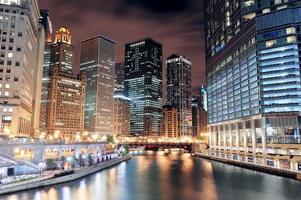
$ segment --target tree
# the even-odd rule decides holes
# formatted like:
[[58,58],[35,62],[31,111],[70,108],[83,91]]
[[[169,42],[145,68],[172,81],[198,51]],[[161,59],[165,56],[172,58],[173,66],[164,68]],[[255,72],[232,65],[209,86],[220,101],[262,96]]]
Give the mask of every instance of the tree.
[[113,135],[109,135],[105,136],[108,137],[106,139],[107,143],[112,144],[114,144],[115,143]]
[[66,157],[65,156],[61,156],[61,158],[60,159],[62,168],[64,169],[64,168],[66,161]]
[[89,154],[88,157],[88,165],[91,166],[93,165],[93,158],[91,154]]
[[56,164],[53,159],[48,159],[47,158],[46,163],[47,170],[55,170],[57,166],[56,165]]
[[122,156],[125,156],[129,154],[129,147],[130,146],[127,145],[123,146],[121,153]]

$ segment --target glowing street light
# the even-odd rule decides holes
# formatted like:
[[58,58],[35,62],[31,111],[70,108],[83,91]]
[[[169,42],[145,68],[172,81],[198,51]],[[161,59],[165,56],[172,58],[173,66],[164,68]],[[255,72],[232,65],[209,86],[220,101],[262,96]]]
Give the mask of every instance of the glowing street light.
[[60,131],[55,131],[54,134],[54,138],[57,139],[58,139],[60,135]]
[[96,134],[95,133],[92,137],[95,142],[98,138],[98,135]]

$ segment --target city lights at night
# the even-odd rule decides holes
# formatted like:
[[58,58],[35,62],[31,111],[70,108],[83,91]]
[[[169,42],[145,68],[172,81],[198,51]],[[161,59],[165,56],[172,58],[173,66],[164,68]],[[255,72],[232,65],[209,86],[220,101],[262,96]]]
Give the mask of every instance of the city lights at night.
[[301,54],[301,0],[87,0],[0,0],[0,200],[149,200],[188,200],[238,200],[242,199],[263,200],[296,200],[301,198]]

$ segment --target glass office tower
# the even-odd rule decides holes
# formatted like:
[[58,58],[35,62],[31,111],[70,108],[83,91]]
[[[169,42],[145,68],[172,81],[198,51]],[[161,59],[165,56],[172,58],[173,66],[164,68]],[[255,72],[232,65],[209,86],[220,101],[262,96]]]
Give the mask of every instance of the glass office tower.
[[167,69],[167,78],[166,82],[167,92],[167,104],[173,107],[178,109],[180,115],[179,130],[179,136],[192,136],[192,107],[191,102],[192,97],[191,76],[191,69],[192,63],[186,58],[182,56],[174,55],[169,56],[166,61]]
[[[211,155],[224,158],[250,162],[282,168],[296,170],[301,169],[300,119],[301,103],[300,50],[301,6],[300,1],[236,1],[209,1],[205,3],[207,20],[206,31],[208,102],[208,117],[209,123]],[[218,5],[226,9],[217,9]],[[221,19],[223,15],[227,16]]]
[[113,99],[114,93],[115,69],[115,49],[116,45],[114,41],[108,39],[101,36],[97,36],[95,37],[81,42],[80,71],[85,75],[87,83],[86,90],[85,115],[85,130],[91,133],[101,136],[105,135],[112,134],[113,128],[113,107],[114,103]]
[[160,133],[163,114],[162,113],[162,45],[154,40],[148,38],[146,39],[127,44],[125,48],[125,88],[126,96],[131,99],[131,135],[157,135]]

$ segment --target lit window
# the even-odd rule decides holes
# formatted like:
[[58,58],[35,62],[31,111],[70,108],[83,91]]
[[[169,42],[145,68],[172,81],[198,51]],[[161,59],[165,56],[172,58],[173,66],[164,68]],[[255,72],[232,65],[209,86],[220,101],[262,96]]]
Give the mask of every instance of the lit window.
[[9,92],[7,91],[5,91],[4,96],[7,96],[5,97],[9,96]]
[[5,84],[5,88],[7,89],[10,88],[10,84]]
[[268,8],[264,9],[262,11],[263,15],[265,13],[269,13],[270,11],[270,9]]
[[296,43],[296,37],[294,36],[289,36],[291,37],[287,37],[287,42],[290,43]]
[[8,57],[11,58],[13,57],[13,53],[8,53]]
[[271,41],[266,41],[266,46],[267,48],[275,46],[277,44],[277,40],[269,40]]
[[296,31],[295,27],[289,27],[291,28],[287,28],[286,31],[287,34],[292,34],[296,33]]

